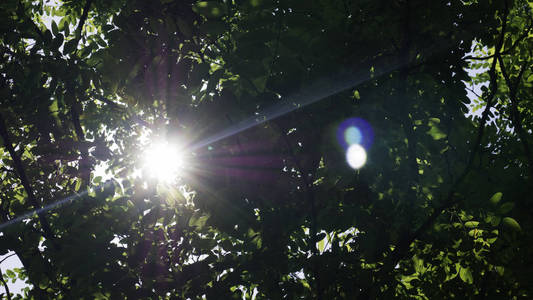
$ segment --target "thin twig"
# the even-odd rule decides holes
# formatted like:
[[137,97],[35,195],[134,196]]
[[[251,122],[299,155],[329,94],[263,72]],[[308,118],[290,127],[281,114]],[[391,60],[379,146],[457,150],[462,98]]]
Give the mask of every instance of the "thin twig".
[[[499,53],[501,55],[506,55],[510,53],[522,40],[529,36],[529,32],[531,28],[531,26],[527,28],[527,29],[509,48]],[[494,58],[496,58],[496,53],[495,54],[486,56],[482,57],[468,56],[461,58],[464,60],[486,60]]]
[[[126,106],[122,106],[108,99],[101,95],[99,95],[95,93],[91,93],[90,96],[108,105],[113,109],[126,112],[127,107]],[[153,125],[149,123],[136,114],[133,114],[133,115],[129,117],[138,124],[149,129],[153,129]]]
[[0,265],[2,263],[9,258],[17,254],[15,253],[13,253],[3,258],[0,262]]
[[11,295],[8,284],[6,282],[3,277],[2,271],[0,269],[0,282],[4,285],[6,292],[6,296],[8,300],[11,300]]
[[498,55],[497,58],[499,62],[500,67],[502,74],[509,89],[509,96],[511,103],[511,118],[513,126],[516,130],[528,161],[530,175],[533,180],[533,157],[529,145],[527,141],[527,136],[522,125],[520,114],[518,107],[519,102],[516,96],[517,96],[518,88],[526,67],[530,62],[525,60],[521,67],[515,83],[513,84],[509,75],[506,68],[505,64],[501,55]]
[[466,85],[466,89],[473,93],[473,94],[479,98],[482,98],[482,96],[481,96],[473,89],[467,86]]

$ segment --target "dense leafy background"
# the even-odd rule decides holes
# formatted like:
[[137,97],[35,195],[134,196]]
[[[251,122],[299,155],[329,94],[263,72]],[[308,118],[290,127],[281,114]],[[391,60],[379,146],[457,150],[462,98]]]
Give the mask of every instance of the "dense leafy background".
[[[19,277],[29,285],[23,295],[3,294],[4,298],[105,299],[111,298],[226,299],[235,298],[400,299],[524,299],[532,297],[532,215],[533,157],[531,146],[533,125],[532,88],[532,5],[524,0],[460,1],[239,0],[209,1],[167,0],[109,0],[64,1],[55,5],[46,1],[5,0],[0,3],[0,146],[0,219],[2,223],[70,196],[68,203],[3,228],[0,237],[0,255],[13,250],[23,263],[23,269],[2,270],[2,284]],[[166,185],[138,175],[140,150],[147,146],[146,137],[182,140],[194,152],[180,182]],[[349,117],[362,117],[373,127],[374,143],[368,148],[368,163],[360,170],[350,169],[335,138],[336,126]],[[212,139],[242,125],[244,119],[256,126],[222,139]],[[109,181],[97,176],[96,166],[108,166]],[[467,98],[467,86],[483,86],[472,99]],[[278,111],[287,113],[270,120]]]

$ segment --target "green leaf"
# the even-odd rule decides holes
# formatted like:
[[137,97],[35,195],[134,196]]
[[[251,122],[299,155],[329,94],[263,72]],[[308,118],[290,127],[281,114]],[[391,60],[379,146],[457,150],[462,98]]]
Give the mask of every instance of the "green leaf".
[[205,215],[199,216],[199,217],[195,215],[194,217],[193,215],[189,221],[189,226],[191,227],[195,227],[198,229],[200,229],[204,227],[206,223],[209,218],[209,215]]
[[[70,28],[69,23],[69,22],[67,21],[63,22],[63,24],[64,27],[62,31],[64,32],[65,37],[68,37],[70,34]],[[62,21],[66,19],[64,18],[63,18]]]
[[496,205],[501,199],[503,195],[503,193],[499,192],[496,193],[491,197],[489,201],[494,205]]
[[465,223],[465,227],[470,228],[474,228],[478,226],[479,224],[479,222],[477,221],[469,221]]
[[502,266],[495,266],[495,269],[497,273],[501,276],[505,275],[504,274],[505,268]]
[[473,229],[468,232],[469,236],[476,238],[480,237],[482,235],[483,231],[484,230],[480,230],[476,228],[474,229]]
[[459,274],[462,281],[466,283],[471,284],[473,283],[473,279],[472,274],[469,268],[465,268],[461,267]]
[[439,140],[445,138],[447,135],[436,125],[440,123],[440,119],[436,118],[430,118],[428,124],[428,125],[430,128],[430,130],[426,133],[433,137],[434,140]]
[[352,97],[357,100],[360,100],[360,94],[358,90],[354,90]]
[[98,35],[94,35],[94,39],[99,46],[103,47],[107,47],[107,43]]
[[51,33],[50,30],[46,30],[43,34],[44,38],[44,43],[47,45],[51,43],[53,38]]
[[106,24],[102,26],[102,30],[103,32],[107,32],[113,30],[114,28],[114,26],[109,24]]
[[59,30],[57,25],[55,21],[53,20],[52,19],[51,28],[52,26],[52,31],[55,37],[56,36],[59,34]]
[[75,51],[77,47],[78,41],[75,39],[74,39],[66,42],[63,48],[63,53],[64,55],[69,54]]
[[424,260],[418,257],[419,256],[414,256],[412,260],[413,260],[413,263],[415,271],[420,274],[425,273],[426,269],[425,267]]
[[491,216],[490,221],[491,225],[493,226],[497,226],[499,225],[501,221],[501,217],[499,216]]
[[323,253],[321,252],[323,252],[325,248],[325,244],[326,238],[322,239],[317,243],[317,244],[319,252]]
[[65,17],[61,19],[58,26],[58,30],[60,31],[64,31],[66,26],[68,29],[68,23]]
[[515,231],[521,231],[521,228],[518,222],[514,219],[510,217],[504,217],[502,221],[503,225],[508,228]]
[[506,214],[511,211],[514,207],[514,203],[509,202],[505,202],[507,203],[502,204],[499,210],[500,213],[502,214]]
[[64,38],[62,34],[60,33],[59,32],[56,36],[56,37],[53,42],[53,46],[54,50],[59,49],[62,44],[63,44]]
[[227,14],[227,9],[225,4],[217,1],[199,1],[193,5],[193,11],[208,18],[219,18]]
[[301,279],[299,280],[303,287],[309,291],[311,291],[311,287],[307,281],[303,279]]
[[82,182],[82,180],[78,179],[76,180],[75,191],[78,192],[81,186]]
[[96,176],[93,180],[93,184],[97,185],[101,182],[102,178],[102,176]]
[[252,240],[252,241],[256,246],[258,249],[262,247],[262,239],[260,235],[256,235]]
[[57,116],[58,114],[58,103],[57,99],[54,99],[50,105],[49,108],[50,113],[54,116]]
[[[199,30],[203,33],[212,37],[216,37],[225,33],[227,29],[225,23],[221,21],[215,20],[209,20],[201,25]],[[178,25],[181,30],[182,26],[179,22]]]

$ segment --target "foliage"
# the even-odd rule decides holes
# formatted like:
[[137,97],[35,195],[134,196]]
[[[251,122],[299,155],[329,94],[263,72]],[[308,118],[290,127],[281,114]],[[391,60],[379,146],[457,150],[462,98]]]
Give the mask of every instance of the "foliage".
[[[524,299],[532,297],[532,214],[533,158],[531,147],[533,125],[532,88],[532,5],[522,0],[462,1],[230,0],[210,1],[179,0],[103,0],[67,1],[54,5],[46,1],[3,0],[0,4],[1,93],[0,102],[0,223],[6,223],[32,210],[54,206],[1,229],[0,256],[14,250],[25,268],[1,272],[6,279],[22,278],[31,286],[21,295],[5,295],[8,299],[29,298],[75,299],[80,298],[256,299],[307,298],[325,299],[454,298]],[[147,137],[184,141],[192,154],[180,182],[164,184],[142,174],[139,158]],[[339,123],[353,116],[369,122],[375,135],[364,168],[351,170],[334,136]],[[481,83],[483,92],[471,103],[465,87]],[[102,180],[96,169],[107,165],[110,180]]]

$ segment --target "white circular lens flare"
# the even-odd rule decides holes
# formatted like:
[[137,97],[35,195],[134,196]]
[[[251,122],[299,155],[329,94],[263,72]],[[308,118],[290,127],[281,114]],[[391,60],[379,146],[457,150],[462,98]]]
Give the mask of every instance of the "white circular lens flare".
[[148,175],[162,181],[169,182],[173,181],[178,176],[178,172],[183,168],[184,164],[182,155],[177,146],[162,142],[160,143],[155,143],[146,150],[144,154],[144,167],[147,171]]
[[358,169],[362,167],[366,163],[367,155],[365,150],[361,145],[357,144],[353,144],[347,149],[346,156],[347,161],[350,167],[354,169]]

